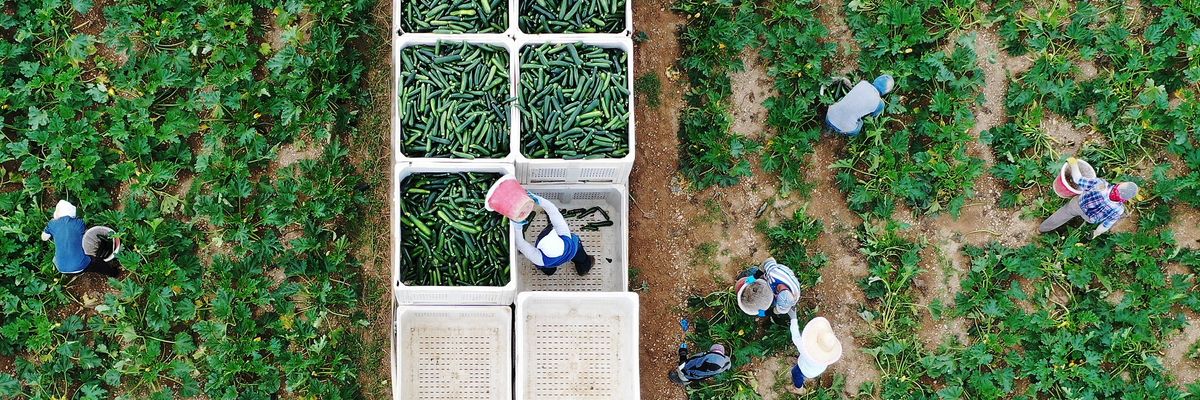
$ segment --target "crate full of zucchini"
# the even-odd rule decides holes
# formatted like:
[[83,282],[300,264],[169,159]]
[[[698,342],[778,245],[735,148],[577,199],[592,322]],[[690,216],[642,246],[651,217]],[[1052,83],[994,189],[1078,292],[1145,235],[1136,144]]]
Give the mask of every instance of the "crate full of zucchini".
[[484,199],[489,188],[501,175],[493,173],[460,172],[456,173],[418,173],[405,177],[400,186],[400,219],[401,282],[410,286],[506,286],[510,280],[510,233],[508,221],[499,214],[484,209]]
[[519,125],[522,156],[532,159],[616,159],[626,157],[630,151],[630,95],[627,50],[582,43],[535,43],[523,46],[520,50],[518,105],[520,117]]
[[510,118],[512,97],[510,75],[509,50],[500,43],[480,43],[439,40],[427,43],[407,43],[400,49],[398,71],[398,147],[404,157],[473,159],[480,158],[500,159],[509,156],[511,127]]

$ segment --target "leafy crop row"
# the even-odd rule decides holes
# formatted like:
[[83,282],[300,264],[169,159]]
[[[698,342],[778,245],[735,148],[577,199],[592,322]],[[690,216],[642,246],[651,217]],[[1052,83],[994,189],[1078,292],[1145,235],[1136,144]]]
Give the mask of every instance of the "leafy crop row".
[[[300,398],[345,398],[356,393],[356,375],[350,355],[355,344],[351,310],[357,301],[355,267],[343,223],[365,204],[343,140],[352,132],[359,83],[364,67],[351,43],[366,33],[368,2],[315,0],[280,4],[161,0],[117,1],[101,7],[89,1],[48,1],[8,3],[0,17],[0,168],[25,180],[0,181],[0,319],[0,357],[15,359],[15,374],[0,374],[0,395],[33,398],[176,398],[205,394],[210,398],[271,398],[282,392]],[[128,273],[96,298],[85,296],[52,267],[53,248],[35,239],[50,216],[50,205],[59,198],[71,200],[90,223],[118,227],[126,249],[118,258]],[[284,146],[325,146],[314,158],[283,167],[275,164]]]

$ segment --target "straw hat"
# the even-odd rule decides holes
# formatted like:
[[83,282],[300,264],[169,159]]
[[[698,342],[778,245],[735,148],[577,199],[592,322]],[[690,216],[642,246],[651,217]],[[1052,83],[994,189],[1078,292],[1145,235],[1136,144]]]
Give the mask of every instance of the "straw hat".
[[765,315],[765,310],[770,307],[774,299],[774,295],[768,283],[764,280],[751,277],[740,279],[738,283],[737,299],[739,308],[746,314],[754,316],[761,316]]
[[809,321],[804,328],[800,340],[800,348],[801,358],[821,367],[821,371],[827,366],[839,360],[842,354],[842,345],[834,333],[828,320],[823,317],[816,317]]

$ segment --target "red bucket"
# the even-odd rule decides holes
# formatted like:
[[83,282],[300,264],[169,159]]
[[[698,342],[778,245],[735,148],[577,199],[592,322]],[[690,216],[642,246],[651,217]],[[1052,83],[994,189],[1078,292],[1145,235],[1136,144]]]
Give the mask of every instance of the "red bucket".
[[499,213],[515,221],[524,221],[533,210],[535,204],[525,188],[511,175],[506,175],[498,180],[488,191],[485,202],[485,209]]
[[[1073,186],[1073,180],[1070,173],[1069,163],[1064,163],[1057,177],[1054,182],[1053,187],[1055,192],[1059,197],[1066,198],[1070,198],[1082,194],[1082,191]],[[1095,178],[1096,176],[1094,168],[1085,161],[1079,159],[1078,164],[1082,177]]]

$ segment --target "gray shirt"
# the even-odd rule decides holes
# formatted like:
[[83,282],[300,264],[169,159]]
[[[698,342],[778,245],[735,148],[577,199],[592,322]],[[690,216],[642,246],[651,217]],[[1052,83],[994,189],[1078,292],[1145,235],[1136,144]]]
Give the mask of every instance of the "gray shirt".
[[862,127],[862,118],[878,109],[879,105],[882,101],[879,91],[871,83],[864,81],[859,81],[846,96],[829,107],[827,117],[828,121],[833,127],[842,132],[853,132]]

